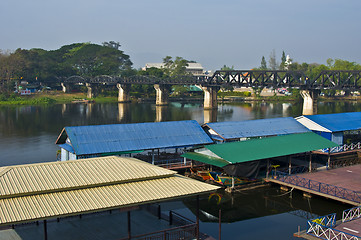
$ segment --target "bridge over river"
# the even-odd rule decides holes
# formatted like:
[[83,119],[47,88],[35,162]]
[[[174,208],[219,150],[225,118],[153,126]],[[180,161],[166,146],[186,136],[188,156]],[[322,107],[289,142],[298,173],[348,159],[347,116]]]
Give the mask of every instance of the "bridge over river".
[[303,109],[304,107],[304,114],[313,114],[317,112],[315,108],[320,91],[324,89],[334,89],[348,91],[361,90],[361,70],[327,70],[316,73],[307,74],[301,71],[261,70],[218,70],[211,76],[183,76],[160,78],[152,76],[147,76],[137,75],[124,77],[120,76],[111,76],[105,75],[93,77],[89,77],[75,76],[58,78],[61,82],[64,92],[69,92],[73,84],[83,84],[87,86],[88,90],[88,98],[94,97],[97,88],[106,85],[117,85],[119,90],[118,99],[119,102],[128,102],[130,89],[131,84],[146,84],[153,85],[156,90],[156,105],[164,105],[168,104],[168,98],[171,85],[196,85],[201,87],[204,92],[204,109],[211,109],[217,108],[217,93],[221,87],[241,87],[264,88],[295,88],[300,89],[300,93],[304,100]]

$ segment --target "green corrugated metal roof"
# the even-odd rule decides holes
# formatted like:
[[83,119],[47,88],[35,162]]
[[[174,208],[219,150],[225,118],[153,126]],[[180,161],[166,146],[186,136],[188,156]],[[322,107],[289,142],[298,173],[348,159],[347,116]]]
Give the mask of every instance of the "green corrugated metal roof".
[[181,156],[186,158],[201,162],[215,166],[219,167],[223,167],[229,164],[230,163],[223,159],[210,156],[199,153],[193,152],[188,152],[182,155]]
[[271,137],[260,139],[256,139],[245,141],[210,145],[204,146],[208,149],[225,160],[231,163],[238,163],[269,158],[294,154],[338,146],[338,145],[312,132],[303,133]]

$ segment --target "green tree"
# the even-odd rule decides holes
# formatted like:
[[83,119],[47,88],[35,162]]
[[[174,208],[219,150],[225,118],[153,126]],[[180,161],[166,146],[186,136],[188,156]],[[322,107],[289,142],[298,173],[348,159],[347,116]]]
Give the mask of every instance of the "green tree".
[[259,69],[262,70],[267,70],[267,63],[264,56],[262,56],[261,65]]
[[279,69],[281,70],[285,70],[286,56],[284,51],[282,52],[281,63]]
[[164,70],[165,74],[171,77],[178,76],[186,75],[190,75],[190,74],[186,72],[186,68],[188,65],[188,60],[182,58],[177,56],[174,61],[173,61],[171,56],[166,56],[163,60],[164,66]]

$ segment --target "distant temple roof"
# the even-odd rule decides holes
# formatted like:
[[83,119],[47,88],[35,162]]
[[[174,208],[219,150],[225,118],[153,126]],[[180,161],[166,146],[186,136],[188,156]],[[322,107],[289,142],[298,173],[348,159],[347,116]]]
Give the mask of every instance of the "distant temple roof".
[[112,209],[118,209],[122,207],[127,207],[196,195],[216,191],[219,187],[200,182],[177,174],[173,171],[158,167],[133,158],[124,158],[112,156],[112,157],[93,158],[70,161],[30,164],[0,167],[0,226],[42,220],[57,217],[63,217]]
[[221,122],[208,123],[202,126],[209,134],[212,138],[225,141],[230,140],[235,140],[241,138],[259,137],[280,135],[297,133],[310,132],[306,127],[299,123],[292,117],[285,117],[283,118],[276,118],[264,119],[241,121]]
[[156,149],[173,148],[185,147],[213,143],[209,136],[203,130],[196,120],[188,120],[186,121],[154,122],[146,123],[122,124],[100,125],[64,127],[55,144],[65,144],[60,147],[66,148],[68,151],[73,152],[77,155],[83,155],[107,153],[117,153],[133,151]]
[[338,132],[352,130],[361,130],[361,112],[349,112],[347,113],[326,114],[312,115],[308,115],[300,116],[295,119],[311,130],[315,131],[328,132]]

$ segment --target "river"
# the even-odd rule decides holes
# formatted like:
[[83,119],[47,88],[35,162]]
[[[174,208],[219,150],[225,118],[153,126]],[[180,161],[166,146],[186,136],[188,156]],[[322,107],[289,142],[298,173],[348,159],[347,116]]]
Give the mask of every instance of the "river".
[[[298,103],[277,103],[263,102],[219,104],[218,111],[203,111],[202,103],[180,103],[174,102],[166,107],[157,107],[151,103],[141,103],[119,104],[115,103],[99,104],[61,104],[41,106],[0,106],[0,166],[53,161],[56,160],[56,153],[59,148],[54,144],[62,129],[67,126],[127,123],[184,120],[196,120],[201,124],[208,119],[220,121],[234,121],[281,117],[296,117],[302,115],[302,105]],[[275,187],[267,188],[237,193],[232,196],[224,194],[221,202],[211,207],[209,203],[214,200],[206,198],[201,199],[201,209],[209,219],[201,219],[201,231],[208,233],[216,237],[218,236],[218,224],[212,221],[217,209],[221,208],[225,217],[222,229],[222,239],[292,239],[292,233],[297,231],[299,225],[303,230],[306,226],[307,217],[313,214],[322,215],[341,211],[349,206],[336,203],[317,198],[308,199],[302,198],[300,193],[283,194]],[[361,111],[361,103],[337,101],[339,102],[318,102],[318,114]],[[185,201],[186,208],[178,210],[184,214],[192,216],[192,202]]]

